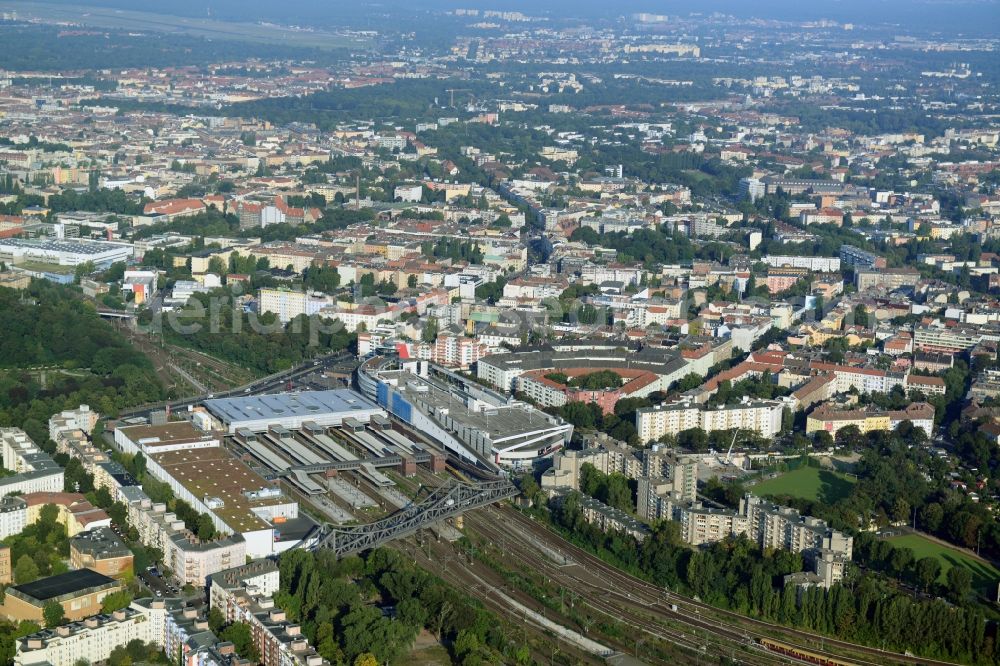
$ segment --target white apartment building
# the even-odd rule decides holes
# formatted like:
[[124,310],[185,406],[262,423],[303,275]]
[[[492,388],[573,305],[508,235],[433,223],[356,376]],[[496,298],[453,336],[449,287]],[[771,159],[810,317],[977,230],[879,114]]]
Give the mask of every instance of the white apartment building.
[[773,504],[753,495],[749,494],[741,499],[738,514],[749,520],[751,537],[763,548],[783,549],[795,552],[829,550],[850,559],[852,555],[853,538],[830,528],[823,520],[809,516],[802,516],[797,510]]
[[183,582],[202,587],[209,575],[245,561],[247,554],[247,542],[241,535],[235,534],[208,542],[202,542],[194,539],[174,513],[166,511],[166,504],[152,502],[140,488],[132,487],[131,495],[135,498],[126,504],[129,524],[137,530],[141,541],[144,545],[162,550],[164,564]]
[[679,518],[681,537],[687,544],[698,545],[713,543],[724,539],[730,536],[743,535],[748,535],[750,531],[750,523],[747,518],[731,511],[703,507],[698,502],[679,509]]
[[644,328],[654,324],[663,326],[669,324],[670,322],[681,318],[682,302],[678,301],[675,302],[667,302],[639,304],[634,304],[631,308],[631,312],[635,325]]
[[975,346],[992,332],[994,338],[996,333],[983,328],[964,326],[945,327],[941,326],[917,326],[914,332],[913,346],[915,350],[955,353],[968,350]]
[[533,299],[556,298],[568,287],[568,283],[564,278],[556,280],[541,278],[526,277],[524,278],[516,278],[505,284],[503,291],[503,299],[509,300],[513,304],[522,299]]
[[81,431],[87,435],[91,434],[99,418],[99,414],[91,410],[88,405],[81,405],[77,410],[67,410],[53,416],[49,421],[49,436],[53,441],[57,441],[63,432]]
[[751,430],[763,437],[772,437],[781,431],[783,409],[792,407],[784,400],[756,401],[745,399],[740,403],[709,408],[687,401],[637,410],[636,425],[641,442],[656,440],[666,435],[676,435],[685,430],[700,428],[708,432],[720,430]]
[[491,364],[488,359],[482,359],[476,363],[476,369],[477,377],[505,391],[514,391],[517,379],[524,372],[524,368],[503,364]]
[[461,337],[453,335],[440,335],[434,343],[432,353],[428,360],[451,367],[467,368],[490,353],[489,347],[481,341],[471,338]]
[[93,663],[107,660],[115,648],[137,639],[163,647],[165,619],[167,615],[164,601],[133,602],[129,607],[107,615],[96,615],[80,621],[45,630],[18,639],[14,661],[14,666],[74,666],[80,662]]
[[245,562],[248,555],[246,539],[240,534],[234,534],[208,542],[201,542],[185,529],[170,535],[164,542],[164,562],[177,578],[187,584],[198,586],[204,586],[209,575]]
[[658,439],[667,434],[675,435],[683,431],[700,427],[701,423],[699,405],[687,402],[679,402],[674,404],[661,405],[637,411],[636,420],[636,427],[641,441],[646,442]]
[[261,288],[258,295],[258,313],[263,314],[269,312],[275,314],[282,323],[287,323],[296,317],[302,315],[310,316],[318,313],[325,307],[335,304],[333,297],[317,292],[309,291],[296,291],[288,289]]
[[339,320],[347,332],[356,332],[361,326],[366,330],[375,329],[382,322],[395,323],[399,318],[402,309],[395,307],[368,305],[361,305],[349,307],[343,307],[339,305],[333,305],[322,308],[319,313],[322,317],[332,319]]
[[702,410],[700,414],[701,420],[701,428],[707,432],[711,432],[719,430],[751,430],[764,437],[772,437],[781,431],[782,415],[785,404],[780,401],[753,401],[745,399],[742,403]]
[[845,563],[852,558],[853,538],[831,528],[821,519],[802,515],[794,509],[773,504],[748,493],[742,500],[737,511],[707,508],[696,502],[681,504],[668,501],[668,511],[659,517],[672,518],[681,524],[681,539],[692,545],[702,545],[716,542],[732,536],[744,535],[763,549],[783,549],[794,553],[805,552],[811,559],[818,579],[813,578],[813,583],[828,587],[842,579]]
[[26,501],[17,495],[0,498],[0,539],[4,539],[8,537],[21,533],[27,525],[28,509]]
[[542,407],[549,407],[566,405],[567,397],[562,387],[547,379],[543,376],[524,375],[519,377],[515,381],[516,390],[522,392],[533,402]]
[[413,185],[402,185],[394,187],[394,199],[395,199],[405,202],[418,203],[421,201],[423,194],[423,187],[419,184]]
[[768,255],[761,260],[770,267],[780,268],[785,267],[803,268],[813,272],[839,272],[841,269],[841,261],[839,257],[786,256],[782,255]]
[[36,492],[62,492],[64,484],[64,469],[53,461],[51,457],[35,445],[28,435],[18,428],[0,428],[0,451],[5,469],[15,472],[15,475],[0,479],[0,498],[13,494],[24,494]]

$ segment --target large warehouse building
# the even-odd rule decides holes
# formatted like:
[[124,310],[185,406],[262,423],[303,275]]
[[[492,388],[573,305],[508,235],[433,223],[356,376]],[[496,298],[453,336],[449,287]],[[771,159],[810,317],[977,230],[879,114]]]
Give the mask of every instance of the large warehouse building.
[[361,423],[367,423],[373,415],[385,416],[385,412],[374,403],[352,390],[340,389],[336,390],[299,392],[208,400],[204,404],[209,413],[222,429],[231,434],[235,434],[237,430],[244,429],[254,432],[263,432],[275,425],[291,430],[301,429],[306,422],[325,427],[342,425],[345,419],[352,418]]
[[133,454],[140,452],[147,458],[147,470],[157,479],[169,485],[174,495],[210,517],[216,529],[223,535],[240,535],[246,542],[246,552],[253,557],[270,556],[294,544],[277,542],[273,524],[277,519],[283,523],[299,518],[298,505],[295,500],[282,494],[277,485],[263,478],[221,445],[221,439],[217,434],[202,432],[188,421],[174,421],[159,425],[143,425],[119,428],[115,432],[115,441],[120,451]]
[[127,262],[134,254],[133,246],[129,244],[75,239],[71,240],[43,240],[9,238],[0,240],[0,259],[4,259],[14,265],[32,261],[67,266],[75,266],[90,262],[98,269],[107,267],[116,262]]
[[559,418],[536,409],[526,403],[508,398],[441,367],[424,361],[397,363],[387,358],[375,357],[360,368],[358,374],[359,386],[395,416],[417,430],[433,438],[450,451],[476,464],[520,469],[532,467],[564,447],[571,439],[573,426]]

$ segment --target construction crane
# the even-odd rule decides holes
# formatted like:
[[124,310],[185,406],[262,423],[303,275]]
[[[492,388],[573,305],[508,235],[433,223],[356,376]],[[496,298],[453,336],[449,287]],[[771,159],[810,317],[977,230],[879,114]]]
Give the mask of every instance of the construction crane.
[[732,465],[732,453],[736,440],[738,436],[739,428],[734,433],[732,441],[726,455],[725,459],[721,461],[723,465],[727,466]]
[[446,91],[450,96],[450,107],[454,108],[455,104],[454,94],[457,92],[466,92],[472,93],[471,89],[446,89]]

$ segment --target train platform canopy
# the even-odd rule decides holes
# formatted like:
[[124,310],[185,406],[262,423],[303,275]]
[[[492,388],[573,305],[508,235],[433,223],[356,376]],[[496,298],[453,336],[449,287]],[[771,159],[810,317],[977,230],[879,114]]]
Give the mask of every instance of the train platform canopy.
[[360,423],[367,423],[373,415],[385,415],[384,411],[375,404],[360,394],[348,389],[294,392],[207,400],[204,405],[210,414],[232,435],[239,429],[246,429],[255,432],[264,432],[274,425],[293,430],[301,429],[308,422],[321,426],[341,426],[348,418]]

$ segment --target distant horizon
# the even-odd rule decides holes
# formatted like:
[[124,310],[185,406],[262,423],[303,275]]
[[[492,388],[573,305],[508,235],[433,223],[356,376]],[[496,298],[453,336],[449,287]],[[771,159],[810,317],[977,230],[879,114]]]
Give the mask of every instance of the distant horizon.
[[353,3],[345,7],[318,0],[288,0],[278,5],[267,0],[175,0],[168,5],[150,0],[46,0],[29,3],[37,10],[41,5],[48,4],[110,7],[184,16],[206,16],[210,10],[213,18],[242,21],[335,21],[340,16],[346,21],[363,18],[367,12],[446,11],[461,8],[520,11],[530,15],[575,18],[611,19],[635,13],[658,13],[676,16],[721,13],[743,18],[797,21],[829,20],[862,24],[897,24],[906,29],[936,32],[960,31],[983,35],[1000,33],[1000,0],[838,0],[834,2],[811,3],[794,0],[773,0],[763,3],[748,3],[737,0],[705,0],[696,4],[677,0],[634,0],[626,4],[610,5],[606,3],[553,0],[543,3],[520,0],[414,0],[408,3],[397,0]]

